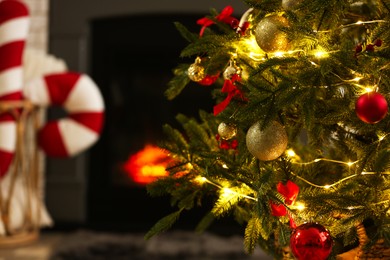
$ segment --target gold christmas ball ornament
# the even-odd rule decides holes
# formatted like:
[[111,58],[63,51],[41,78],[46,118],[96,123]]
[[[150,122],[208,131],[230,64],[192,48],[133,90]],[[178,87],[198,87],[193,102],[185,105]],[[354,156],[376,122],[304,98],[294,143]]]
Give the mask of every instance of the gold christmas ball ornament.
[[235,61],[230,61],[230,63],[228,67],[227,67],[223,73],[223,76],[225,80],[231,80],[232,76],[236,74],[240,75],[241,73],[241,68],[237,66]]
[[225,123],[223,122],[219,124],[218,129],[218,133],[222,139],[228,140],[236,136],[237,132],[237,126],[231,123]]
[[259,46],[263,51],[268,52],[272,52],[287,51],[289,47],[289,42],[286,33],[280,30],[282,27],[286,27],[289,25],[288,20],[284,17],[276,15],[272,15],[264,18],[257,24],[254,30],[255,38]]
[[246,137],[246,144],[248,149],[251,154],[260,160],[264,161],[268,161],[273,160],[277,158],[283,154],[287,147],[288,141],[287,133],[284,128],[279,122],[273,121],[265,129],[261,130],[261,123],[257,122],[249,128]]
[[288,10],[294,10],[298,5],[302,3],[303,0],[282,0],[282,5],[283,9]]
[[194,63],[190,65],[187,71],[188,76],[192,81],[197,82],[201,81],[205,76],[205,72],[204,68],[201,64],[201,58],[199,57],[197,57]]

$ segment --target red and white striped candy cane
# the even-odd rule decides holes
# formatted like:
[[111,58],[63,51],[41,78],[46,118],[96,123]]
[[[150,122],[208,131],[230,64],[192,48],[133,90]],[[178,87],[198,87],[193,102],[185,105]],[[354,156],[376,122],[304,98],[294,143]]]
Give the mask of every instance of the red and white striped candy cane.
[[[25,4],[20,1],[14,0],[2,0],[0,3],[0,101],[14,101],[22,99],[22,83],[23,79],[22,62],[22,57],[29,26],[29,13]],[[4,113],[0,115],[0,178],[5,175],[12,161],[14,155],[16,143],[16,124],[15,119],[8,113]]]
[[43,150],[48,156],[57,157],[69,157],[77,154],[85,150],[98,140],[102,127],[104,116],[104,104],[103,99],[99,90],[95,83],[86,75],[72,72],[64,72],[66,73],[50,74],[27,83],[24,89],[24,95],[34,104],[42,106],[62,106],[68,114],[68,117],[57,120],[50,121],[39,130],[38,137],[38,143]]

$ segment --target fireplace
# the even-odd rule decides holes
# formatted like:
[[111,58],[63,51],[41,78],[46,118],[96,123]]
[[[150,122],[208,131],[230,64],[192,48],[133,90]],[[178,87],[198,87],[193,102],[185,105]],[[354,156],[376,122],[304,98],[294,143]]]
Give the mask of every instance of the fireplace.
[[[179,21],[195,30],[199,29],[195,22],[202,15],[180,15],[169,14],[159,15],[130,16],[96,19],[91,22],[91,76],[101,89],[106,105],[106,122],[100,141],[92,148],[89,154],[87,221],[91,226],[113,228],[117,227],[135,230],[146,230],[157,220],[173,211],[167,198],[152,198],[147,195],[145,186],[130,177],[125,168],[131,157],[147,147],[153,147],[163,138],[161,125],[168,123],[176,127],[180,127],[175,120],[175,114],[180,113],[190,116],[197,116],[199,108],[210,112],[213,105],[209,88],[195,84],[188,86],[179,98],[173,101],[167,101],[163,93],[172,74],[171,70],[180,62],[179,54],[186,44],[175,28],[173,22]],[[202,212],[195,212],[194,220],[200,220]],[[182,223],[183,227],[194,224],[190,222]]]

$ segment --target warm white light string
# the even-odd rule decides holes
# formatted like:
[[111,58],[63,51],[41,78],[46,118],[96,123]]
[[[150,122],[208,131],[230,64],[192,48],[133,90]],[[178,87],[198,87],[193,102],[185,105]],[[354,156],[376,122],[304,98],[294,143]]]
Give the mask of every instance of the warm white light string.
[[[281,51],[273,53],[266,53],[268,54],[262,53],[250,52],[248,56],[253,60],[258,62],[264,61],[269,57],[280,57],[291,56],[297,53],[306,52],[302,50],[292,50],[290,51]],[[307,53],[307,56],[313,56],[319,59],[327,57],[329,54],[339,52],[339,50],[327,51],[318,49]],[[342,29],[354,26],[358,26],[367,24],[380,23],[388,23],[384,20],[373,20],[369,21],[359,21],[354,23],[343,25],[336,29]],[[250,14],[253,10],[253,8],[249,8],[242,16],[239,25],[236,31],[237,33],[240,32],[242,25],[247,21]],[[244,44],[250,46],[254,43],[247,43],[254,40],[243,37],[242,39]],[[312,31],[318,33],[322,33],[331,32],[331,29],[326,31]],[[312,62],[313,65],[316,65],[316,63]]]
[[[358,26],[367,24],[380,23],[387,23],[387,21],[385,20],[372,20],[368,21],[360,21],[353,23],[340,26],[337,28],[338,30],[343,29],[354,26]],[[314,31],[312,32],[319,33],[327,33],[333,31],[331,30],[324,30],[322,31]]]
[[[319,185],[312,182],[300,176],[293,172],[291,174],[300,180],[316,188],[329,189],[338,185],[348,180],[364,175],[390,175],[390,172],[370,172],[364,171],[359,174],[357,173],[345,177],[331,184],[323,185]],[[207,183],[221,190],[225,193],[235,194],[235,195],[255,201],[258,201],[258,199],[252,196],[251,196],[237,192],[227,187],[223,187],[223,186],[208,179],[202,176],[197,176],[194,181],[201,184]],[[313,160],[308,162],[299,162],[291,161],[291,163],[296,165],[305,166],[316,163],[322,162],[326,162],[344,165],[351,167],[359,162],[359,160],[346,162],[344,161],[337,160],[325,158],[317,158]],[[293,158],[295,157],[300,158],[292,149],[286,151],[287,157]],[[384,135],[378,135],[378,143],[385,139],[388,134]],[[222,167],[226,169],[228,168],[225,164]]]
[[207,183],[211,185],[220,189],[221,190],[225,193],[235,194],[238,196],[246,198],[254,201],[258,201],[257,198],[255,198],[251,196],[245,194],[239,193],[227,187],[224,187],[219,184],[216,183],[211,181],[205,177],[201,176],[199,176],[195,178],[195,182],[200,183],[200,184]]
[[[338,185],[350,179],[363,175],[390,175],[390,172],[370,172],[364,171],[359,174],[353,174],[342,179],[338,181],[328,185],[320,185],[313,183],[298,175],[294,173],[291,174],[295,176],[295,177],[314,187],[326,189],[328,189]],[[346,162],[342,161],[324,158],[317,158],[312,161],[308,162],[302,162],[304,163],[291,161],[292,164],[300,165],[303,166],[312,164],[317,163],[322,161],[327,162],[345,165],[349,167],[351,167],[357,163],[359,162],[359,160]],[[297,157],[298,157],[292,149],[286,151],[288,157],[292,158]],[[386,138],[388,134],[384,135],[378,135],[378,140],[377,142],[379,143]]]
[[[362,172],[359,174],[353,174],[328,185],[317,185],[294,173],[291,174],[302,181],[314,187],[325,189],[329,189],[346,181],[362,175],[374,175],[378,174],[385,175],[390,175],[390,172]],[[202,176],[198,176],[193,180],[200,184],[207,183],[223,191],[223,193],[230,194],[234,194],[240,197],[255,201],[259,199],[245,194],[239,193],[227,187],[224,187]],[[327,162],[346,165],[350,167],[357,163],[359,161],[347,162],[324,158],[318,158],[312,161],[303,163],[293,162],[293,164],[302,165],[302,166],[320,162],[322,161]],[[354,26],[376,23],[385,23],[385,20],[374,20],[370,21],[358,21],[358,22],[340,26],[338,29],[342,29]],[[242,16],[239,22],[239,25],[236,31],[238,34],[246,21],[247,22],[251,13],[254,9],[250,7]],[[333,51],[315,50],[308,55],[321,59],[329,55],[327,54],[339,52],[338,50]],[[286,55],[293,55],[296,53],[306,52],[302,50],[291,50],[293,51],[271,53],[271,56],[276,57],[283,57]],[[255,61],[262,61],[266,60],[267,55],[253,52],[250,52],[249,57]],[[352,79],[346,80],[335,74],[337,77],[345,83],[352,83],[357,82],[363,78],[358,77]],[[253,45],[248,41],[253,41],[253,39],[243,38],[242,39],[247,42],[247,46]],[[316,33],[320,33],[331,32],[331,30],[326,31],[313,31]],[[302,210],[304,207],[297,206],[296,209]],[[384,136],[379,139],[379,141],[384,140]],[[378,203],[381,204],[389,201],[383,201]],[[350,207],[348,209],[354,209],[358,207]],[[316,63],[312,62],[313,65],[318,66]],[[237,56],[237,52],[233,55]],[[356,84],[357,86],[361,85]]]

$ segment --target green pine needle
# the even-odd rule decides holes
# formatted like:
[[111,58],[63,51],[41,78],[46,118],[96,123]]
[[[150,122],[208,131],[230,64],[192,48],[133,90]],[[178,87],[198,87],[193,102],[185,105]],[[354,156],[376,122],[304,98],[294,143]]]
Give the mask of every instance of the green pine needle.
[[253,253],[259,238],[262,232],[261,233],[262,226],[261,221],[257,216],[253,216],[248,222],[248,223],[245,230],[244,243],[245,248],[248,253]]
[[164,217],[157,222],[146,234],[144,237],[145,240],[148,240],[154,236],[163,232],[164,232],[172,227],[172,226],[178,219],[183,209],[179,209],[179,210],[175,212],[168,215],[169,216]]

